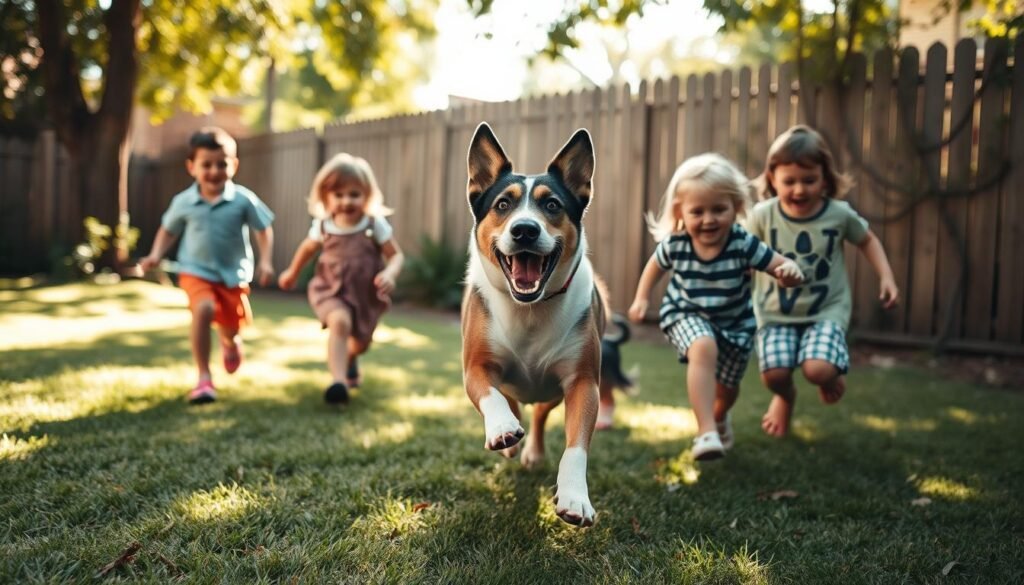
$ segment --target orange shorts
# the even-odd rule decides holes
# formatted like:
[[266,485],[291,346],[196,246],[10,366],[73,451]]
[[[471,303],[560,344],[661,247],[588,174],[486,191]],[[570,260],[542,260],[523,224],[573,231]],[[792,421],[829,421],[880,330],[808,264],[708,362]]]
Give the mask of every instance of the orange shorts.
[[248,300],[249,286],[244,284],[234,288],[230,288],[221,283],[216,283],[192,275],[181,273],[179,277],[179,286],[188,294],[190,310],[194,310],[197,304],[206,300],[212,301],[215,308],[213,322],[225,329],[231,331],[237,331],[244,325],[252,324],[252,311]]

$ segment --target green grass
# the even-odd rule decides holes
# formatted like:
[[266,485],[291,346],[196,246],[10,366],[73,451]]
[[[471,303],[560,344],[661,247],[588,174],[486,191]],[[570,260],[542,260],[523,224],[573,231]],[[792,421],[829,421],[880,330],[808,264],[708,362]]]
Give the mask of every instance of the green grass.
[[[362,362],[366,380],[349,408],[339,412],[323,406],[325,338],[301,297],[255,292],[256,325],[247,332],[247,361],[233,378],[214,369],[222,400],[206,407],[188,407],[182,397],[194,380],[183,292],[136,281],[111,287],[76,285],[0,292],[0,576],[0,583],[97,581],[287,583],[1019,583],[1024,581],[1024,430],[1024,395],[944,380],[925,370],[858,368],[850,375],[848,396],[836,407],[823,407],[804,385],[792,437],[776,441],[761,434],[758,423],[769,398],[750,367],[734,417],[738,445],[723,461],[696,465],[687,452],[695,427],[684,396],[684,371],[666,345],[633,342],[624,346],[624,363],[641,369],[641,393],[620,401],[615,430],[596,435],[589,465],[590,492],[599,521],[584,531],[558,521],[550,501],[563,442],[560,410],[551,418],[547,468],[532,473],[483,449],[483,425],[462,391],[457,320],[398,312],[386,316],[374,346]],[[133,558],[98,578],[101,569],[135,542],[141,546]],[[774,497],[788,489],[797,497]]]

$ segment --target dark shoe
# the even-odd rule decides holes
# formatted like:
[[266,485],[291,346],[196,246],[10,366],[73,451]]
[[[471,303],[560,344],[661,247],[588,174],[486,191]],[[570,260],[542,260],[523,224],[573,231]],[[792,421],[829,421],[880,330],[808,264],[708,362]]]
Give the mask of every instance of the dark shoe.
[[324,399],[327,403],[337,405],[349,403],[349,396],[348,389],[344,383],[336,382],[329,386],[324,393]]
[[346,375],[346,382],[349,388],[360,387],[362,380],[359,369],[357,358],[352,358],[349,364]]

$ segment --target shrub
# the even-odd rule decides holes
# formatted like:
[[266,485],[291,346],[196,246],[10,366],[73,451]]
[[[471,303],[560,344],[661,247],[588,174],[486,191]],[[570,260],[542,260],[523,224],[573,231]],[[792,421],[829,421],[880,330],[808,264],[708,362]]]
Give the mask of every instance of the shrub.
[[407,256],[397,292],[398,298],[429,306],[446,309],[454,309],[460,306],[462,297],[464,276],[468,257],[467,253],[452,246],[443,237],[439,242],[426,235],[422,235],[420,241],[420,254]]

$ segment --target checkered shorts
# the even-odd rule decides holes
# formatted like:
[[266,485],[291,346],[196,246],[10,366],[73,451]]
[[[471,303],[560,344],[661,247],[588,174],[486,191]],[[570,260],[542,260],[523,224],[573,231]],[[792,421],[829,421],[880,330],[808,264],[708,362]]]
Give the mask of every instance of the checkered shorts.
[[821,360],[831,363],[842,373],[847,373],[849,365],[849,355],[844,330],[838,323],[831,321],[823,321],[806,325],[768,325],[758,331],[755,337],[761,372],[776,368],[794,369],[805,361],[810,359]]
[[726,340],[719,330],[702,317],[693,315],[684,317],[673,325],[666,331],[666,335],[677,349],[680,361],[686,363],[686,355],[690,346],[700,337],[710,337],[715,339],[718,349],[718,354],[715,375],[717,381],[728,388],[738,388],[741,380],[746,370],[752,347],[740,347]]

